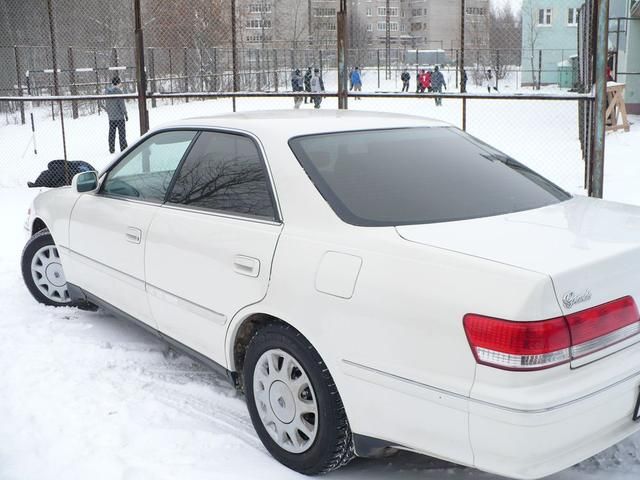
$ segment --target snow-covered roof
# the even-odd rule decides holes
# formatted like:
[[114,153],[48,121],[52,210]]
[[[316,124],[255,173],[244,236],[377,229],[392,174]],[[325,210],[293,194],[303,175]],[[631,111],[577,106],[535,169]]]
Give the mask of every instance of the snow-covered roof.
[[179,127],[210,127],[229,128],[247,131],[261,136],[265,135],[289,138],[300,135],[341,131],[424,126],[450,126],[444,122],[416,116],[388,113],[356,111],[350,110],[295,110],[277,110],[234,113],[203,117],[190,118],[165,124],[161,128],[174,126]]

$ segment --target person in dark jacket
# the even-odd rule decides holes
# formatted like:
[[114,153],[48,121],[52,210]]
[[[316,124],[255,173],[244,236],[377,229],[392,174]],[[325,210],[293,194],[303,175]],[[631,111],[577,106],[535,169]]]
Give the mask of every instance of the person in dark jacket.
[[[305,74],[304,77],[304,88],[305,92],[311,92],[311,86],[312,72],[311,67],[308,67],[308,69]],[[304,97],[304,102],[305,104],[309,102],[311,102],[311,98],[307,96]]]
[[[108,135],[109,153],[115,153],[115,135],[117,129],[119,136],[120,151],[124,151],[127,147],[125,123],[128,119],[128,115],[126,109],[124,99],[119,98],[113,99],[106,99],[103,107],[107,114],[109,122],[109,131]],[[121,83],[119,76],[115,76],[112,80],[112,85],[106,88],[105,94],[110,95],[119,95],[124,93],[120,87]]]
[[407,92],[408,94],[410,83],[410,75],[406,67],[401,75],[401,79],[403,83],[402,92]]
[[[304,91],[303,78],[300,69],[296,69],[291,78],[292,90],[295,92],[300,92]],[[299,109],[303,100],[303,96],[294,96],[294,108]]]
[[[442,73],[437,65],[436,65],[433,72],[431,76],[431,88],[434,93],[441,93],[443,88],[447,89],[446,88],[446,84]],[[435,97],[435,103],[438,107],[442,105],[442,97]]]

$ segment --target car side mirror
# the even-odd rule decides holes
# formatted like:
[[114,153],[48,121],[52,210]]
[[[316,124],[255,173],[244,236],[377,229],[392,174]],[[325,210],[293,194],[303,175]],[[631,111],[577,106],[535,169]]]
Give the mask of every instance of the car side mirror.
[[93,171],[89,171],[87,172],[82,172],[77,174],[73,177],[71,185],[72,189],[78,193],[82,193],[94,191],[98,188],[98,179],[97,172]]

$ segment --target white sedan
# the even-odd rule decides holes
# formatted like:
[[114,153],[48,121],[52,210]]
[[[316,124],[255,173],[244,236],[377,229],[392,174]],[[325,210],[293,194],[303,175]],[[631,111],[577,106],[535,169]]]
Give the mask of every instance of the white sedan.
[[95,172],[79,173],[70,187],[47,191],[35,198],[27,224],[30,238],[23,252],[22,269],[26,285],[37,300],[48,305],[100,306],[135,322],[223,372],[244,392],[255,429],[268,451],[283,464],[306,475],[327,472],[347,463],[354,456],[371,456],[392,448],[410,450],[514,478],[538,478],[571,466],[640,430],[640,319],[635,299],[640,298],[640,208],[570,195],[506,155],[451,126],[417,117],[353,112],[301,111],[240,114],[186,120],[149,132],[98,176]]

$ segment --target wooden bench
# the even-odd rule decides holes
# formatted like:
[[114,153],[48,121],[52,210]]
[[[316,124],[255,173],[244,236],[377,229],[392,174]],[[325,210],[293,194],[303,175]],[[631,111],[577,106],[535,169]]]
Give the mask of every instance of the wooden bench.
[[[623,97],[625,85],[624,83],[611,82],[607,82],[607,93],[608,103],[605,116],[607,125],[606,128],[607,131],[615,131],[623,128],[625,132],[629,132],[629,121],[628,123],[626,108]],[[621,121],[622,122],[618,123],[618,115]]]

